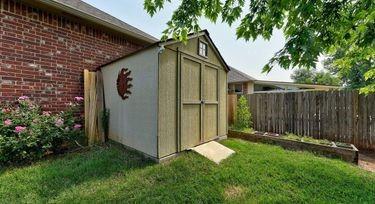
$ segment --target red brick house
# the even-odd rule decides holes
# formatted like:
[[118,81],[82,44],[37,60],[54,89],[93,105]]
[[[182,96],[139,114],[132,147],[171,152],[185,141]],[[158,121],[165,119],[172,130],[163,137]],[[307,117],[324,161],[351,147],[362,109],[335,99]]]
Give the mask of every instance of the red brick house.
[[83,69],[94,69],[100,65],[140,49],[157,41],[157,39],[138,29],[129,25],[90,5],[79,0],[0,0],[0,101],[11,101],[20,96],[26,95],[40,102],[45,110],[60,111],[76,96],[83,96]]

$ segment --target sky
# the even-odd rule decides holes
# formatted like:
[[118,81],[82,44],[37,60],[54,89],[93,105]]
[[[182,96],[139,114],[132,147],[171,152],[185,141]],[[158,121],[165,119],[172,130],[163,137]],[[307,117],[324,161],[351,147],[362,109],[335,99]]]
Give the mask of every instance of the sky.
[[[276,30],[273,34],[272,38],[268,41],[264,40],[260,38],[255,41],[245,41],[241,39],[237,40],[235,32],[238,21],[231,28],[226,24],[219,22],[215,24],[203,18],[200,22],[200,28],[208,30],[212,39],[227,63],[227,64],[240,70],[257,79],[262,80],[287,81],[291,81],[290,76],[293,70],[286,70],[276,67],[268,74],[262,73],[262,68],[274,54],[276,52],[284,46],[285,39],[281,31]],[[166,3],[165,8],[152,17],[149,16],[143,8],[143,0],[83,0],[86,2],[135,27],[160,39],[162,31],[166,28],[166,22],[171,18],[173,11],[177,8],[179,1],[174,1],[174,3]]]

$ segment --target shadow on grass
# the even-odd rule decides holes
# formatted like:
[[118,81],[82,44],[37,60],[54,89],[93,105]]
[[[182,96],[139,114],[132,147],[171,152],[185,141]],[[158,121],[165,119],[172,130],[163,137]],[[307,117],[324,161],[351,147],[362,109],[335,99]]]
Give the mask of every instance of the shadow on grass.
[[[54,197],[60,193],[74,186],[80,185],[82,183],[109,178],[114,175],[119,175],[130,172],[137,169],[142,169],[155,163],[145,158],[141,155],[133,151],[123,149],[119,147],[113,148],[113,144],[103,147],[93,147],[90,151],[77,153],[71,153],[44,160],[29,166],[19,167],[3,168],[0,172],[0,200],[7,200],[6,197],[10,198],[19,197],[26,197],[32,194],[35,199],[40,201],[40,199],[46,201]],[[27,189],[33,192],[22,191],[22,189]]]
[[166,164],[154,165],[151,161],[143,159],[139,154],[128,151],[123,151],[122,148],[106,147],[96,148],[88,152],[65,155],[63,159],[48,160],[26,167],[4,172],[0,177],[0,203],[29,202],[41,203],[46,202],[74,203],[105,202],[155,203],[221,203],[226,201],[241,203],[247,202],[282,203],[372,203],[375,198],[374,188],[375,176],[342,161],[316,157],[312,153],[288,151],[276,146],[254,143],[230,139],[221,143],[236,151],[234,155],[217,165],[193,152],[185,152],[178,158]]

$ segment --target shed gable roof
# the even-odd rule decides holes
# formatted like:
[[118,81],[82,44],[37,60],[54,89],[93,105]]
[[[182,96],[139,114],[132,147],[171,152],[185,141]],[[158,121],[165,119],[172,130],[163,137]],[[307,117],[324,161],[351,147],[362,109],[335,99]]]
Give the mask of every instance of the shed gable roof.
[[[188,36],[188,40],[199,37],[200,36],[205,36],[208,42],[214,51],[216,55],[224,66],[224,67],[226,71],[230,71],[231,67],[226,63],[223,57],[210,36],[209,32],[205,29],[197,33],[190,33]],[[177,43],[181,42],[172,38],[165,41],[161,41],[157,44],[162,45],[168,45],[176,43]]]
[[[231,68],[229,67],[220,53],[216,46],[211,39],[207,30],[203,30],[202,32],[189,34],[188,40],[204,35],[205,36],[212,47],[214,49],[215,53],[223,64],[226,71],[230,71]],[[99,66],[97,69],[99,69],[102,67],[127,57],[133,55],[151,48],[151,47],[158,46],[163,46],[172,44],[177,43],[179,43],[179,41],[173,39],[169,39],[165,41],[160,41],[153,44],[137,51],[120,57],[112,61],[111,61]]]

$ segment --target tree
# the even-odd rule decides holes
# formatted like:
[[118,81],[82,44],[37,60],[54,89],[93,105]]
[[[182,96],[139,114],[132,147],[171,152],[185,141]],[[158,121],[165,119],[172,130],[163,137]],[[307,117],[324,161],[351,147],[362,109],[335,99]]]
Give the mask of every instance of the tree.
[[[283,48],[276,53],[263,68],[263,72],[269,72],[276,64],[285,69],[306,67],[310,68],[314,67],[320,55],[332,54],[340,49],[344,51],[342,57],[335,60],[336,66],[341,70],[349,69],[355,64],[368,59],[371,63],[371,70],[365,73],[365,80],[375,79],[375,42],[374,38],[375,28],[375,0],[359,0],[355,1],[349,0],[252,0],[248,1],[242,0],[181,0],[180,5],[167,23],[167,28],[163,33],[163,40],[170,36],[181,41],[186,41],[188,33],[200,31],[198,20],[203,17],[215,22],[219,20],[230,25],[240,19],[240,24],[237,28],[237,37],[247,40],[254,40],[260,37],[270,39],[274,29],[282,29],[287,41]],[[144,8],[151,16],[163,8],[164,4],[172,0],[144,0]],[[375,92],[375,84],[373,83],[360,89],[364,92]]]
[[314,76],[313,70],[305,68],[301,69],[298,69],[293,72],[293,74],[291,74],[291,78],[295,83],[308,84],[313,84],[313,80]]
[[303,69],[298,69],[294,71],[291,77],[295,83],[310,84],[330,85],[339,86],[341,85],[341,80],[333,74],[323,70],[321,71],[317,71],[314,69],[301,68]]
[[239,130],[243,130],[247,128],[250,128],[252,124],[251,118],[251,114],[249,110],[249,105],[248,107],[247,99],[243,96],[241,96],[238,101],[236,111],[234,126],[234,128]]
[[328,85],[339,86],[341,85],[341,83],[340,79],[330,73],[323,71],[319,71],[315,73],[314,80],[314,84]]
[[366,89],[363,87],[371,86],[371,84],[375,84],[375,78],[370,79],[366,80],[365,76],[367,72],[370,73],[373,68],[372,66],[371,68],[371,62],[368,60],[361,61],[356,63],[349,68],[347,69],[339,69],[341,68],[335,65],[335,61],[336,59],[340,59],[342,56],[342,52],[340,51],[330,56],[323,61],[324,69],[328,70],[328,72],[334,75],[337,75],[340,80],[342,81],[345,86],[346,87],[350,89],[361,89],[359,88]]

